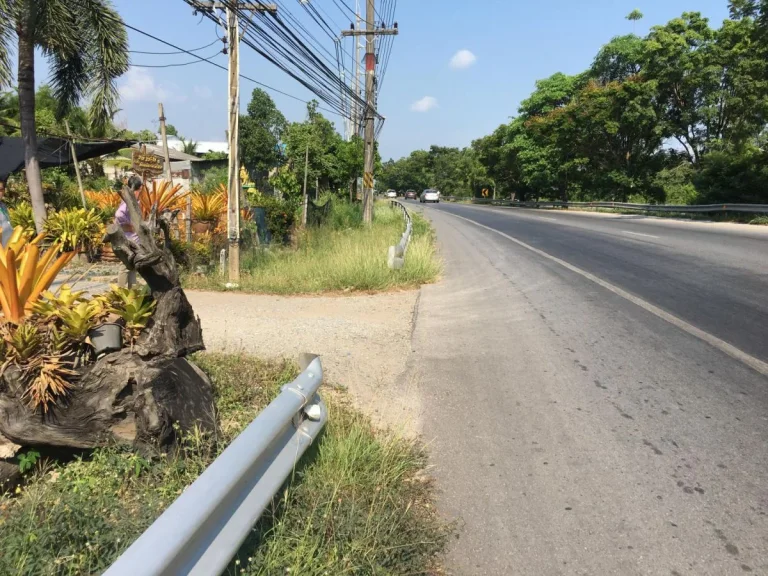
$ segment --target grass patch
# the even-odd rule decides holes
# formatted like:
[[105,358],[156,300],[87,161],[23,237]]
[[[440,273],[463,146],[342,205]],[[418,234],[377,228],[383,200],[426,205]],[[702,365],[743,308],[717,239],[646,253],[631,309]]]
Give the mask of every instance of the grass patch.
[[[406,255],[404,267],[400,270],[390,270],[387,266],[388,247],[397,243],[404,229],[402,214],[383,203],[377,204],[373,224],[367,227],[362,224],[359,205],[337,201],[323,226],[300,231],[296,248],[281,247],[257,248],[241,254],[241,277],[239,291],[284,294],[317,293],[331,291],[384,291],[392,289],[416,287],[435,280],[441,272],[441,266],[436,254],[434,232],[428,222],[418,214],[413,213],[413,236]],[[184,279],[184,287],[205,290],[223,290],[224,279],[214,272],[207,276],[191,276]]]
[[[307,452],[291,481],[258,523],[230,567],[229,574],[420,574],[432,571],[450,531],[434,513],[430,484],[423,474],[426,463],[425,453],[416,443],[373,428],[368,419],[354,410],[341,393],[328,390],[329,421],[319,441]],[[194,359],[211,376],[222,426],[220,438],[206,438],[192,433],[185,441],[182,456],[161,455],[143,456],[121,449],[96,449],[90,456],[69,463],[39,468],[18,494],[0,496],[0,575],[78,575],[102,572],[181,493],[278,392],[281,385],[296,376],[295,366],[286,362],[266,363],[252,357],[203,353]]]

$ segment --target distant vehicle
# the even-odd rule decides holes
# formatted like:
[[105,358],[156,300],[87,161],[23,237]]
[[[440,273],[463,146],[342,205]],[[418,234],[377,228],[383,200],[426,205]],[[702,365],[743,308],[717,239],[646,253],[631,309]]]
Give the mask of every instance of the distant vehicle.
[[420,202],[425,203],[430,202],[439,203],[439,191],[432,189],[425,189],[422,193],[420,197]]
[[414,200],[418,197],[417,193],[413,190],[407,190],[405,193],[405,198]]
[[386,198],[395,198],[397,197],[397,193],[395,190],[391,189],[389,191],[388,189],[385,195]]

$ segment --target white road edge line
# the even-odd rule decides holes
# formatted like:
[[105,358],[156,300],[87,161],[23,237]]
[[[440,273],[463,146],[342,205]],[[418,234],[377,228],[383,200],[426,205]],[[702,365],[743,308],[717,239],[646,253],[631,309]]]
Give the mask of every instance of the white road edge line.
[[765,376],[768,376],[768,363],[756,358],[728,343],[708,333],[646,301],[586,271],[491,227],[478,223],[468,218],[448,212],[444,212],[451,215],[493,232],[542,257],[554,262],[629,301],[697,338],[707,343]]
[[629,231],[623,230],[622,233],[636,236],[652,238],[657,239],[660,237],[658,236],[648,234],[640,233]]

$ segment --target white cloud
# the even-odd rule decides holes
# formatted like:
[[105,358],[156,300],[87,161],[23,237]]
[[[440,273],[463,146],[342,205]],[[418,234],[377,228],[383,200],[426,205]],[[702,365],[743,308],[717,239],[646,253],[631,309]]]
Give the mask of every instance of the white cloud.
[[411,105],[411,110],[417,112],[426,112],[433,108],[437,107],[437,99],[431,96],[426,96],[416,101]]
[[451,68],[458,69],[464,69],[469,67],[473,65],[476,61],[476,57],[470,50],[462,49],[455,53],[453,57],[451,58],[450,63]]
[[208,86],[204,86],[196,85],[193,89],[195,96],[200,99],[210,99],[212,96],[212,91]]
[[154,78],[147,70],[131,67],[123,77],[121,82],[118,86],[121,98],[126,101],[146,101],[146,100],[158,102],[168,99],[171,94],[168,90],[156,83]]

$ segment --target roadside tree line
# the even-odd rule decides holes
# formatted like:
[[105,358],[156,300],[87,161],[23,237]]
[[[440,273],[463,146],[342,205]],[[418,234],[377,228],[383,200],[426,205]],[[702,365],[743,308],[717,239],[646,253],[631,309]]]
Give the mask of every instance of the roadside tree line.
[[[679,204],[719,202],[768,202],[768,152],[765,145],[768,114],[768,0],[731,0],[730,17],[715,29],[697,12],[687,12],[664,25],[652,27],[647,37],[631,34],[614,38],[600,49],[589,69],[575,76],[558,73],[537,82],[534,92],[520,104],[517,116],[465,149],[433,147],[384,164],[384,178],[388,187],[417,189],[434,185],[447,194],[473,195],[480,186],[493,185],[498,195],[522,199],[605,200]],[[636,20],[641,16],[636,10],[627,19]]]

